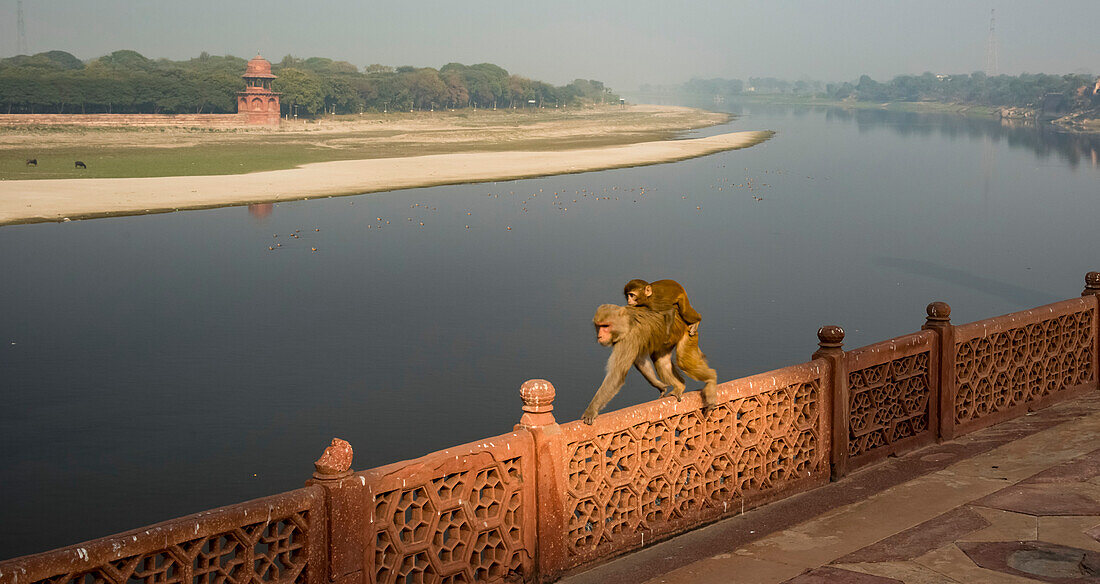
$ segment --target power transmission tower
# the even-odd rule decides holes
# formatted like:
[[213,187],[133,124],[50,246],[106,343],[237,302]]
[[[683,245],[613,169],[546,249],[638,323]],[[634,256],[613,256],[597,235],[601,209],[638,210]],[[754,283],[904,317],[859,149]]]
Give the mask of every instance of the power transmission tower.
[[991,9],[991,13],[988,38],[987,43],[986,66],[986,73],[990,76],[994,76],[998,74],[998,66],[997,43],[995,32],[995,9]]
[[23,6],[22,0],[17,0],[17,19],[18,41],[17,54],[28,54],[29,52],[25,30]]

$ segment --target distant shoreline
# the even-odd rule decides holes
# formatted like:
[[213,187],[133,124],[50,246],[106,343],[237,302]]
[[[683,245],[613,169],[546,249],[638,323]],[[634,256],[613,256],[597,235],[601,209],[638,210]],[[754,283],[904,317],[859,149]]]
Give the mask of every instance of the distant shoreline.
[[7,225],[157,213],[358,194],[452,184],[508,180],[665,163],[748,147],[770,139],[772,131],[747,131],[694,139],[655,141],[618,146],[555,151],[513,151],[440,154],[420,156],[311,163],[296,168],[247,174],[137,178],[63,179],[0,181],[0,225]]

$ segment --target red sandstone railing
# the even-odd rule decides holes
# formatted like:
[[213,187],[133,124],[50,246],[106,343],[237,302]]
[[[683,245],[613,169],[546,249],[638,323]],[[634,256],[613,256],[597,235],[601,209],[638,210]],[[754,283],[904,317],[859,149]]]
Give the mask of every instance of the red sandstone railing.
[[547,582],[565,573],[816,486],[877,460],[972,431],[1097,388],[1100,272],[1089,272],[1083,297],[960,326],[950,324],[950,306],[932,302],[923,331],[844,352],[842,328],[822,326],[813,361],[719,385],[717,406],[705,413],[698,393],[688,393],[681,402],[668,398],[604,414],[591,426],[576,421],[558,425],[553,415],[554,386],[543,380],[530,380],[520,388],[524,412],[513,433],[352,474],[350,445],[334,439],[305,488],[199,514],[49,552],[0,562],[0,584],[348,584],[438,582]]
[[838,384],[836,398],[847,404],[847,415],[840,431],[846,435],[846,450],[840,454],[848,460],[847,467],[854,468],[879,460],[889,455],[913,449],[934,442],[938,410],[931,380],[937,379],[937,361],[935,357],[936,334],[930,330],[917,333],[846,352],[845,359],[846,383]]
[[680,403],[668,398],[601,415],[591,427],[579,421],[563,424],[554,439],[560,441],[565,463],[555,468],[565,489],[555,490],[549,505],[566,520],[557,533],[547,533],[545,537],[564,538],[560,545],[564,552],[559,569],[565,569],[644,546],[650,543],[828,481],[828,411],[822,389],[826,363],[815,361],[719,385],[717,407],[705,414],[698,393],[691,394]]
[[311,486],[305,488],[164,522],[151,526],[44,553],[18,558],[0,563],[0,582],[15,584],[202,584],[236,583],[269,584],[323,584],[327,579],[318,566],[325,566],[326,544],[324,538],[326,517],[323,488]]
[[946,421],[953,429],[949,435],[961,434],[1021,415],[1028,410],[1063,398],[1064,394],[1096,387],[1097,296],[1063,301],[1034,309],[955,327],[953,352],[945,353],[945,363],[954,364],[953,415]]
[[247,128],[259,125],[278,125],[279,119],[277,111],[262,117],[262,120],[253,119],[247,111],[242,113],[222,114],[0,114],[0,126],[69,125],[100,127],[157,127],[164,126],[210,128]]
[[[529,432],[517,432],[438,452],[415,460],[392,464],[352,475],[350,485],[361,484],[364,491],[359,501],[371,503],[365,507],[350,505],[365,527],[365,541],[348,546],[348,555],[363,554],[367,579],[357,580],[382,584],[413,582],[483,582],[531,579],[535,572],[536,500],[533,439]],[[356,566],[353,558],[344,571],[353,571]],[[343,575],[334,573],[334,580]]]

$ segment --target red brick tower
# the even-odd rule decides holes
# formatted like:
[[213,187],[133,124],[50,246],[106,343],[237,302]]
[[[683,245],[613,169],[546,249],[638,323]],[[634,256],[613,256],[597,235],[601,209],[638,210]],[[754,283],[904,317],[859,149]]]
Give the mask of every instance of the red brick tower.
[[271,91],[271,81],[277,77],[271,73],[271,64],[259,54],[247,63],[246,72],[242,75],[246,83],[246,90],[238,93],[238,114],[247,116],[248,123],[256,125],[278,125],[280,121],[280,113],[279,94]]

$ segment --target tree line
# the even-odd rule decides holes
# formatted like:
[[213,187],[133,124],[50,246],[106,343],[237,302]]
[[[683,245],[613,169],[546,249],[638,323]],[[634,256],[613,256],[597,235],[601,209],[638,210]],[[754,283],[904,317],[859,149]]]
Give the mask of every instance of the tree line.
[[[0,102],[8,113],[235,113],[237,93],[246,89],[242,76],[248,60],[232,56],[212,56],[206,53],[185,61],[147,58],[132,50],[122,50],[85,62],[62,50],[0,59]],[[318,57],[301,59],[289,55],[272,65],[274,91],[280,92],[283,113],[308,117],[323,113],[347,114],[368,111],[403,111],[442,108],[507,108],[617,102],[618,97],[600,81],[578,79],[567,85],[556,86],[510,73],[491,63],[468,65],[449,63],[441,68],[371,65],[361,70],[351,63]]]
[[1061,94],[1067,101],[1079,107],[1092,107],[1100,104],[1100,99],[1091,93],[1095,83],[1093,76],[1077,74],[1060,75],[1023,73],[1017,76],[1001,75],[989,76],[982,72],[953,75],[937,75],[927,72],[919,76],[911,75],[898,76],[885,83],[878,82],[866,75],[861,76],[858,81],[827,85],[827,94],[834,99],[851,99],[876,102],[905,101],[931,101],[1001,107],[1037,107],[1047,94]]
[[905,102],[928,101],[997,107],[1037,107],[1047,94],[1061,94],[1072,108],[1100,107],[1100,96],[1092,94],[1097,79],[1091,75],[1074,74],[1060,75],[1026,73],[1015,76],[1003,75],[989,76],[982,72],[968,74],[940,75],[927,72],[920,75],[899,75],[887,82],[879,82],[864,74],[856,81],[825,84],[819,81],[801,80],[793,82],[769,77],[749,78],[747,84],[737,79],[705,79],[695,78],[677,87],[642,86],[641,92],[666,92],[670,89],[684,93],[705,96],[747,94],[784,94],[875,102]]

